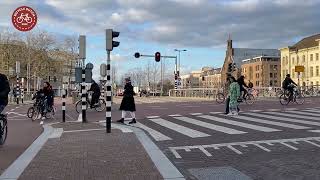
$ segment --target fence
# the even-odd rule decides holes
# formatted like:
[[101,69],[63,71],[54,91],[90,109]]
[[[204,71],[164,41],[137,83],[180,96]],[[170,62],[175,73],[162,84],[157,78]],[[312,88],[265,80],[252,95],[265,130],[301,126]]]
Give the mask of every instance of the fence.
[[[180,89],[174,90],[176,89],[170,89],[169,92],[169,96],[174,97],[184,97],[205,98],[216,98],[216,96],[219,92],[224,93],[224,89],[220,88],[191,88],[187,89]],[[279,97],[283,91],[281,87],[254,87],[251,92],[254,96],[259,98],[266,97]],[[299,87],[299,88],[303,95],[307,97],[320,96],[320,86],[305,86],[303,87]]]

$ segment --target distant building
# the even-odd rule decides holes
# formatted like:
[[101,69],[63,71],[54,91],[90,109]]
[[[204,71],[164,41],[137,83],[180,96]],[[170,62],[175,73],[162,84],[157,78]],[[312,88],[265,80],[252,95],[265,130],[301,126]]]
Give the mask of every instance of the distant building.
[[182,84],[182,88],[199,88],[200,86],[200,81],[201,71],[192,71],[190,74],[186,75],[182,75],[181,78],[182,83],[180,84]]
[[200,86],[203,88],[220,88],[221,86],[221,68],[215,68],[217,69],[205,67],[203,69],[202,67],[202,72],[200,82]]
[[236,69],[235,71],[231,73],[231,75],[237,78],[241,75],[241,67],[243,63],[243,60],[248,59],[249,59],[261,56],[280,56],[280,51],[276,49],[261,49],[241,48],[233,48],[232,42],[233,41],[229,38],[227,42],[227,47],[225,59],[221,72],[221,78],[222,84],[225,84],[226,80],[228,76],[228,64],[231,63],[235,63],[236,65]]
[[304,38],[297,43],[292,46],[285,47],[280,49],[281,53],[281,79],[285,78],[286,74],[291,74],[291,78],[296,82],[298,82],[298,73],[295,72],[295,66],[304,66],[305,72],[301,73],[300,85],[305,86],[319,85],[320,78],[320,74],[319,70],[320,64],[319,56],[320,52],[320,34],[315,35]]
[[250,81],[252,82],[254,86],[259,87],[280,87],[281,85],[281,75],[280,77],[281,69],[280,56],[259,56],[252,58],[243,60],[242,63],[241,67],[242,75],[244,75],[247,83]]

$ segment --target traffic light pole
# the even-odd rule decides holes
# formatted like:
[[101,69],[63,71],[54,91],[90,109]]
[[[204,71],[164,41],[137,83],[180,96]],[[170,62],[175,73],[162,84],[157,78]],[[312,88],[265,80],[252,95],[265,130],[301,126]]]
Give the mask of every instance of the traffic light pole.
[[106,67],[107,73],[107,84],[106,101],[106,131],[107,133],[111,133],[111,120],[112,120],[111,116],[111,112],[112,106],[111,108],[112,102],[112,93],[111,78],[110,71],[111,73],[110,60],[110,52],[111,51],[107,50],[107,69]]

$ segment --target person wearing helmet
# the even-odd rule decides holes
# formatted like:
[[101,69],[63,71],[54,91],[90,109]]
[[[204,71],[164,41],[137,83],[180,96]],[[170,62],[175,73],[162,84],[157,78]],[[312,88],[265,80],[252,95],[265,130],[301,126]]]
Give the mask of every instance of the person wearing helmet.
[[288,90],[290,94],[289,95],[290,100],[293,94],[293,92],[294,86],[292,85],[299,86],[291,79],[290,74],[287,74],[286,77],[282,83],[282,87],[284,90]]

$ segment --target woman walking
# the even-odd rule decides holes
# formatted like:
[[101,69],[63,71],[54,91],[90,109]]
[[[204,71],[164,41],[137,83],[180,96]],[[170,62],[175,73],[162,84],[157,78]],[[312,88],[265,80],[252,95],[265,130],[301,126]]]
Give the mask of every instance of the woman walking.
[[229,105],[229,114],[227,115],[238,115],[239,108],[238,107],[238,100],[240,96],[240,87],[238,83],[236,81],[234,77],[230,77],[230,82],[231,82],[229,90],[229,96],[230,100]]
[[133,120],[129,122],[129,124],[136,123],[135,114],[136,109],[134,99],[134,94],[133,87],[131,84],[130,78],[126,78],[125,81],[126,83],[124,88],[123,97],[120,107],[120,110],[122,110],[122,118],[116,122],[123,123],[127,112],[130,112],[132,119]]

